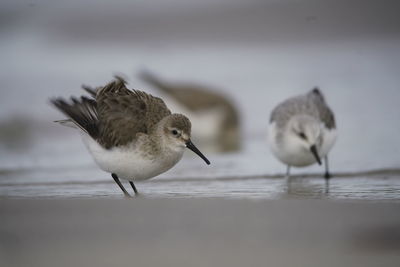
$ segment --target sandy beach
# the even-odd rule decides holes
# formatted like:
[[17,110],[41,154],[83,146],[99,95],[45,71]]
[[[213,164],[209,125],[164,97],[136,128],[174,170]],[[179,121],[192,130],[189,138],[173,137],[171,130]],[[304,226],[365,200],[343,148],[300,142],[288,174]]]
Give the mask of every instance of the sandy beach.
[[167,266],[365,266],[397,266],[400,259],[400,234],[398,226],[400,222],[399,204],[387,203],[331,202],[320,200],[305,200],[253,201],[248,200],[186,199],[137,199],[111,200],[11,200],[3,199],[0,203],[0,212],[2,216],[0,223],[0,256],[1,266]]

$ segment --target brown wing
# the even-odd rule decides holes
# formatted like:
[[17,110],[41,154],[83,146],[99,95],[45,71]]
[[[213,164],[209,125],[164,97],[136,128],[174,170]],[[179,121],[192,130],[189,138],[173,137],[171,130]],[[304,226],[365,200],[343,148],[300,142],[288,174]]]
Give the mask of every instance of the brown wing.
[[64,114],[70,119],[56,122],[64,123],[67,122],[72,122],[82,130],[88,134],[94,139],[99,139],[99,122],[95,100],[83,96],[79,99],[72,97],[70,101],[66,100],[62,98],[55,98],[51,100],[51,103]]
[[102,87],[93,88],[93,87],[86,85],[82,85],[82,89],[83,89],[88,93],[89,93],[92,98],[96,98],[97,90],[101,89]]
[[99,141],[104,147],[108,148],[127,144],[135,140],[138,133],[142,133],[147,134],[151,132],[157,123],[165,117],[171,114],[170,110],[168,109],[163,100],[141,91],[134,90],[132,91],[126,88],[124,79],[118,78],[101,89],[97,91],[96,100],[100,123],[100,136]]

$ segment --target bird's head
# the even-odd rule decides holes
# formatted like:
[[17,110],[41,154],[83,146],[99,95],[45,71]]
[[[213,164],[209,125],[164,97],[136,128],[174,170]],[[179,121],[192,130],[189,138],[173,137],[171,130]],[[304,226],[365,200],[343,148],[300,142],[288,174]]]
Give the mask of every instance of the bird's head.
[[200,157],[209,165],[210,163],[209,161],[191,141],[191,123],[189,119],[185,116],[181,114],[172,114],[164,118],[162,131],[163,129],[164,142],[170,147],[178,150],[180,149],[187,148],[191,150],[195,153]]
[[321,146],[322,140],[322,135],[321,124],[316,118],[306,115],[299,115],[292,118],[289,123],[289,129],[291,137],[294,141],[305,149],[312,153],[319,165],[321,165],[321,161],[319,151]]

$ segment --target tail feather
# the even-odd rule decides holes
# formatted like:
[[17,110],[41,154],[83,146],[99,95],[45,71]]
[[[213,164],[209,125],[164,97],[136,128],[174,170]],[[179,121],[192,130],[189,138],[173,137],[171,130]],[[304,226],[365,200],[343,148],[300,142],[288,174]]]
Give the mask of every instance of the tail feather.
[[70,119],[65,119],[63,120],[57,120],[53,122],[58,123],[61,125],[72,128],[75,128],[80,127],[76,125],[75,122]]
[[[99,123],[96,105],[96,101],[92,99],[86,97],[82,97],[79,99],[71,97],[71,102],[66,101],[62,98],[56,98],[51,100],[51,103],[65,115],[77,126],[92,137],[92,138],[97,139],[99,136]],[[65,124],[68,120],[63,121],[57,121],[61,123],[61,124]]]

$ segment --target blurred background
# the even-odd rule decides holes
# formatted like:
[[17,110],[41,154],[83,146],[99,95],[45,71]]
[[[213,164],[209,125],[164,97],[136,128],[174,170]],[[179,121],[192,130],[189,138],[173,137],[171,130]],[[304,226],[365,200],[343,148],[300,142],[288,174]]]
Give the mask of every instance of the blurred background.
[[[0,3],[0,179],[2,196],[82,196],[119,194],[108,175],[97,169],[76,132],[51,122],[64,117],[48,103],[49,97],[82,95],[82,84],[96,87],[106,84],[117,74],[127,78],[130,87],[163,97],[172,111],[182,111],[193,120],[193,139],[213,163],[209,167],[190,154],[173,169],[139,188],[152,194],[186,196],[181,192],[203,196],[254,196],[274,198],[281,189],[279,177],[285,172],[285,167],[270,154],[265,140],[270,111],[285,98],[306,92],[319,85],[336,116],[339,137],[330,155],[332,173],[349,179],[333,180],[333,193],[337,197],[399,199],[400,107],[400,21],[398,1],[326,0],[277,0],[129,1],[55,1],[45,0],[17,1],[5,0]],[[321,194],[323,167],[313,166],[294,170],[292,174],[315,178],[298,187],[305,194]],[[202,103],[191,100],[189,95],[201,95]],[[149,76],[158,79],[159,83],[151,82]],[[158,186],[157,181],[171,181],[163,184]],[[190,91],[185,97],[176,95]]]
[[[400,245],[400,141],[400,2],[395,0],[145,0],[126,1],[84,0],[57,1],[51,0],[1,0],[0,8],[0,266],[208,266],[335,266],[398,266]],[[83,95],[82,85],[97,87],[108,83],[115,74],[126,78],[130,88],[140,89],[163,98],[172,111],[185,113],[193,121],[193,141],[211,161],[210,167],[189,151],[175,167],[158,177],[136,185],[142,197],[126,201],[110,176],[95,165],[76,131],[52,123],[64,117],[49,104],[49,97]],[[305,93],[316,86],[321,89],[336,116],[339,134],[337,142],[330,154],[330,166],[333,176],[327,189],[323,176],[324,168],[319,166],[292,169],[293,178],[290,192],[283,176],[287,168],[272,156],[267,145],[267,128],[270,112],[278,103],[291,96]]]

